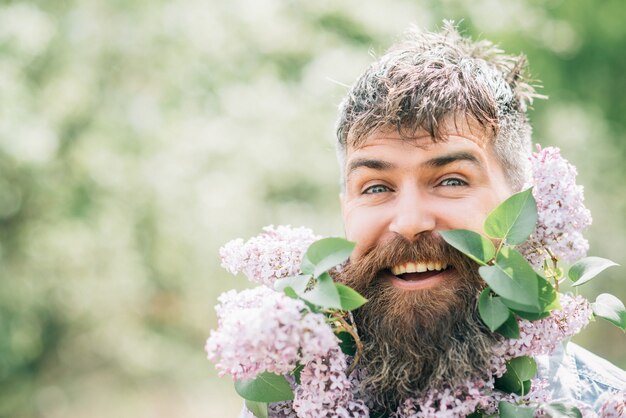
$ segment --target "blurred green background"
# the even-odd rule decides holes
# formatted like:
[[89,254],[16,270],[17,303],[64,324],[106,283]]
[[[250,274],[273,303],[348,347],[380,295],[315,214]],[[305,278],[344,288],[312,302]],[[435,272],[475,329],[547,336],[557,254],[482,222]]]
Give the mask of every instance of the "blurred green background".
[[[203,352],[204,341],[216,323],[213,307],[221,291],[249,286],[244,278],[230,276],[219,267],[218,246],[235,237],[251,237],[267,224],[307,225],[322,235],[342,234],[338,201],[338,169],[334,159],[333,130],[336,108],[349,83],[411,23],[434,30],[444,17],[457,20],[468,34],[494,40],[511,53],[527,52],[534,78],[542,80],[550,100],[537,102],[532,113],[536,143],[561,146],[566,157],[576,165],[595,221],[589,232],[591,254],[604,256],[626,266],[626,166],[626,99],[626,29],[624,0],[591,1],[477,0],[388,1],[190,0],[45,0],[0,2],[0,417],[234,417],[241,407],[228,378],[219,378]],[[626,336],[617,329],[599,321],[577,338],[581,344],[626,368]],[[590,298],[606,290],[626,300],[626,269],[616,267],[581,290]]]

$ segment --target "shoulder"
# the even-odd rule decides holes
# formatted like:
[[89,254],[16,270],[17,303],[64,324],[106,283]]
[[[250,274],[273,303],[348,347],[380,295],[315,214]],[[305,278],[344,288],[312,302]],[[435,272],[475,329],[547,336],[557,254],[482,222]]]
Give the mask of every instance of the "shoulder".
[[599,385],[603,386],[605,390],[622,391],[626,391],[626,372],[608,361],[573,343],[569,343],[566,348],[568,353],[573,357],[578,374],[581,379]]
[[556,400],[573,401],[587,405],[597,411],[610,395],[626,392],[626,372],[608,361],[573,343],[569,343],[560,347],[551,356],[540,356],[537,360],[539,371],[539,376],[547,381],[552,398]]

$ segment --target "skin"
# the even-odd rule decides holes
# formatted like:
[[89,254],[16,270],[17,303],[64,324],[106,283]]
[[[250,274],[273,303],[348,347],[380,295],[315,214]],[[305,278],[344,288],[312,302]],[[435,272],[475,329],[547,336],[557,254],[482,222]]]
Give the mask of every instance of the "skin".
[[[411,241],[416,240],[420,234],[452,229],[466,229],[482,233],[484,221],[491,210],[513,193],[505,177],[504,172],[493,150],[490,138],[483,129],[463,123],[457,123],[446,130],[446,140],[435,143],[427,133],[418,131],[413,140],[401,139],[396,131],[374,132],[358,147],[348,147],[345,168],[346,187],[341,199],[346,238],[357,243],[351,258],[354,263],[371,248],[389,241],[396,233]],[[443,276],[451,273],[447,271],[433,276],[423,281],[409,282],[403,281],[388,273],[384,279],[390,280],[394,286],[409,291],[432,287],[445,282]]]

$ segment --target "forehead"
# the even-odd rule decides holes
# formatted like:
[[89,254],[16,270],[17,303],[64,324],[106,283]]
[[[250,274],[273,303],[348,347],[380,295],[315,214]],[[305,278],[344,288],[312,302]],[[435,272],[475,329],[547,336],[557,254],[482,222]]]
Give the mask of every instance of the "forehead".
[[471,141],[477,146],[485,150],[491,142],[494,136],[492,130],[486,128],[470,116],[459,114],[446,117],[438,123],[436,129],[438,138],[434,138],[426,129],[421,128],[407,136],[404,132],[402,133],[394,126],[387,126],[380,128],[361,138],[355,138],[348,135],[346,151],[348,153],[376,144],[384,144],[385,140],[394,141],[402,140],[415,146],[426,149],[435,144],[445,143],[451,138],[464,138]]
[[427,154],[465,149],[476,151],[487,158],[491,157],[491,142],[492,134],[476,122],[462,118],[444,121],[438,128],[440,138],[434,138],[426,130],[420,129],[410,137],[402,136],[395,127],[377,130],[359,141],[354,141],[348,145],[346,156],[348,161],[363,154],[371,154],[391,152],[390,148],[395,148],[397,152],[401,153],[405,152],[413,154],[417,150],[423,151],[423,154]]

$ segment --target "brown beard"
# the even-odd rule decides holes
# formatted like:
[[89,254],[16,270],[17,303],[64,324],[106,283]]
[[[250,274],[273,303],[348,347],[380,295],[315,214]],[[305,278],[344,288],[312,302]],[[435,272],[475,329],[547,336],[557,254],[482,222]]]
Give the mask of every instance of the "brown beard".
[[[484,285],[475,263],[449,245],[438,235],[427,234],[412,243],[398,235],[392,240],[369,250],[365,255],[349,264],[340,275],[339,280],[352,287],[369,300],[353,314],[364,348],[359,366],[366,372],[361,387],[372,399],[376,411],[394,411],[402,401],[432,388],[441,388],[469,378],[486,375],[489,369],[490,347],[496,339],[480,319],[477,310],[477,299]],[[381,271],[404,262],[426,260],[443,261],[453,269],[446,274],[445,281],[433,288],[418,290],[404,290],[396,288],[387,280],[378,279]]]

